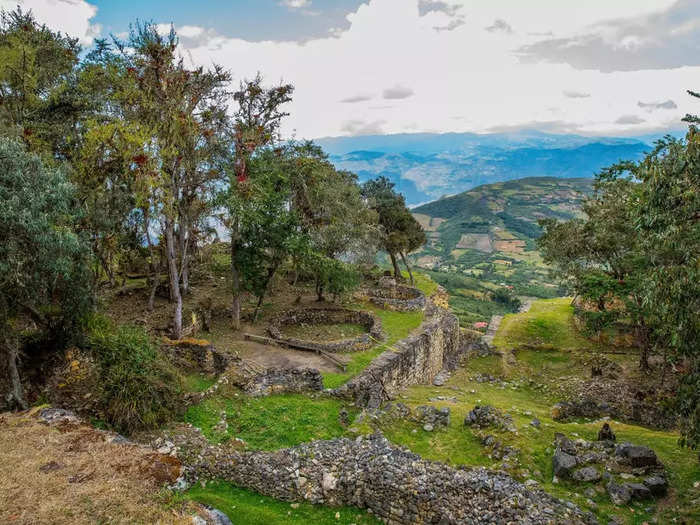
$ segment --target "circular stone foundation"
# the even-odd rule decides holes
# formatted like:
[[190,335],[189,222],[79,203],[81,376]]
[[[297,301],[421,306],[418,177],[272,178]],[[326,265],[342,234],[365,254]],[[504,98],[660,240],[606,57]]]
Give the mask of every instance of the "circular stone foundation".
[[424,310],[426,303],[426,298],[425,294],[416,288],[408,286],[394,284],[390,286],[381,286],[369,292],[369,300],[377,306],[384,309],[404,312]]
[[[344,309],[303,309],[289,311],[273,319],[267,329],[271,337],[282,344],[296,348],[312,350],[322,350],[328,352],[353,352],[369,349],[384,338],[380,319],[371,313]],[[286,326],[295,326],[301,324],[311,325],[354,324],[362,326],[367,332],[355,337],[340,340],[321,342],[286,336],[283,331]]]

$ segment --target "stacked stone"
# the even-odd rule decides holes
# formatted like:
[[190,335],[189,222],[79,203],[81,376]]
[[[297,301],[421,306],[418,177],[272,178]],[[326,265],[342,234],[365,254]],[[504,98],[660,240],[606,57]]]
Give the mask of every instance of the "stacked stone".
[[456,469],[440,463],[427,461],[408,451],[394,447],[381,434],[366,438],[317,441],[274,452],[220,453],[213,447],[199,455],[200,459],[191,469],[190,476],[222,479],[284,501],[308,501],[315,504],[350,505],[368,509],[391,525],[434,523],[455,524],[478,524],[515,522],[535,524],[554,523],[595,523],[594,517],[570,503],[565,503],[541,491],[532,491],[506,474],[482,469]]
[[257,397],[269,395],[277,393],[301,393],[319,391],[323,390],[323,382],[321,373],[317,369],[309,368],[270,368],[253,377],[244,387],[245,392],[253,397]]
[[353,401],[358,406],[377,409],[400,389],[409,385],[431,383],[443,369],[454,369],[464,349],[459,340],[459,324],[456,316],[444,310],[433,307],[426,309],[430,316],[421,326],[419,333],[400,342],[377,357],[364,371],[344,385],[333,391],[333,395]]

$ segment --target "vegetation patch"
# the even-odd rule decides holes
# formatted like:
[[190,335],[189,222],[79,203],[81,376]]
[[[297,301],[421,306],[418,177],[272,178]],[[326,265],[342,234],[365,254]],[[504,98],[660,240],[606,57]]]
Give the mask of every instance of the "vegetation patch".
[[[346,431],[341,422],[340,413],[345,407],[352,421],[358,410],[350,407],[346,408],[342,402],[328,397],[311,398],[298,394],[271,395],[267,397],[251,398],[233,390],[229,395],[209,399],[189,408],[185,414],[185,421],[201,429],[204,435],[212,442],[224,442],[236,437],[244,440],[250,449],[271,450],[293,446],[300,443],[320,439],[329,439],[345,435]],[[222,414],[225,414],[226,430],[221,429]]]
[[224,482],[209,482],[203,488],[200,484],[194,486],[184,493],[183,498],[193,500],[215,508],[223,512],[238,524],[243,525],[265,525],[274,524],[285,525],[308,524],[329,525],[333,524],[378,525],[382,522],[364,510],[351,507],[328,507],[303,503],[292,503],[282,502]]

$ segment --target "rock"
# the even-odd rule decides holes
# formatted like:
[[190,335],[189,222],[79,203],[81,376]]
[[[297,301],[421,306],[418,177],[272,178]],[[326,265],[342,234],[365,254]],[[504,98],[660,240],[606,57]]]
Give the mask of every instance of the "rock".
[[668,483],[664,477],[658,476],[650,476],[643,480],[644,485],[649,489],[652,495],[657,496],[662,496],[666,494],[668,487]]
[[572,478],[577,481],[588,482],[598,482],[601,478],[601,474],[595,467],[589,466],[577,470],[572,473]]
[[51,425],[64,422],[79,424],[82,421],[71,411],[58,408],[44,408],[39,413],[39,419],[44,422]]
[[424,430],[428,432],[432,432],[434,430],[434,426],[432,424],[428,423],[426,423],[423,427]]
[[531,420],[530,425],[534,427],[535,428],[540,428],[541,424],[540,420],[536,417]]
[[577,452],[574,442],[569,439],[563,434],[559,433],[555,433],[555,446],[559,449],[568,454],[575,456]]
[[612,502],[617,505],[624,505],[628,503],[631,499],[631,493],[629,489],[626,485],[622,485],[618,484],[613,481],[611,481],[607,484],[606,488]]
[[435,428],[440,426],[446,428],[450,425],[450,411],[449,407],[444,407],[439,409],[431,405],[417,406],[413,417],[418,423],[427,424]]
[[575,456],[569,454],[558,448],[555,451],[553,458],[553,467],[554,475],[561,479],[569,476],[571,470],[578,464]]
[[537,487],[539,484],[536,480],[532,479],[527,479],[524,483],[524,484],[526,487],[531,489]]
[[592,487],[589,487],[584,490],[584,494],[586,497],[591,499],[596,497],[598,495],[597,494],[596,490]]
[[449,372],[445,370],[442,371],[438,373],[433,381],[433,385],[436,386],[443,386],[448,380],[450,376]]
[[644,499],[648,499],[651,497],[651,493],[650,489],[643,484],[639,483],[625,483],[624,485],[630,493],[633,499],[643,500]]
[[466,415],[464,422],[464,426],[473,426],[477,428],[490,427],[499,427],[506,430],[515,431],[512,418],[509,414],[504,414],[499,410],[489,405],[481,406],[477,405]]
[[337,482],[337,478],[332,474],[328,472],[324,472],[322,479],[322,487],[324,492],[330,491],[335,489]]
[[598,434],[598,441],[615,441],[616,437],[614,433],[608,423],[604,423]]
[[637,467],[654,466],[658,463],[656,455],[654,451],[648,447],[636,445],[629,443],[624,443],[626,444],[616,446],[615,455],[626,459],[632,467]]
[[207,514],[208,522],[207,520],[208,525],[232,525],[232,523],[226,514],[219,510],[208,506],[204,506],[205,510]]

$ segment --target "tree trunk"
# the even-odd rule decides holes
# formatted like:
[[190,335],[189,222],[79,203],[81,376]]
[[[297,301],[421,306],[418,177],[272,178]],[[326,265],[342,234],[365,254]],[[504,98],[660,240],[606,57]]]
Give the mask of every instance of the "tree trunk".
[[398,282],[403,279],[394,253],[389,252],[389,254],[394,270],[394,276],[397,282]]
[[321,282],[321,280],[317,275],[316,280],[316,286],[315,286],[317,297],[317,301],[320,302],[326,301],[323,295],[323,286]]
[[641,320],[637,327],[638,340],[640,345],[640,355],[639,368],[644,371],[648,371],[650,369],[648,361],[650,350],[650,343],[649,334],[646,326],[643,320]]
[[180,224],[178,232],[178,240],[181,259],[180,272],[181,294],[186,296],[189,292],[189,263],[188,250],[188,235],[189,229],[186,217],[180,217]]
[[15,404],[25,411],[29,407],[24,396],[24,392],[17,364],[18,358],[18,350],[16,341],[6,341],[6,344],[8,360],[8,368],[10,383],[9,401],[11,405]]
[[236,259],[237,223],[231,233],[231,264],[232,286],[232,321],[233,329],[237,331],[241,329],[241,299],[240,274],[235,263]]
[[148,311],[154,311],[154,306],[155,296],[159,282],[159,268],[156,263],[153,244],[150,233],[150,221],[148,211],[144,209],[145,229],[145,235],[150,256],[150,265],[152,277],[151,278],[151,289],[147,307]]
[[277,264],[269,268],[267,278],[263,290],[261,294],[258,298],[258,301],[254,312],[253,321],[254,323],[257,322],[260,308],[261,308],[264,298],[268,291],[270,284],[275,273],[277,269]]
[[182,297],[179,284],[180,277],[177,266],[177,259],[175,245],[174,225],[171,220],[166,220],[165,237],[166,235],[166,250],[168,266],[170,293],[175,304],[173,318],[173,334],[176,339],[180,339],[182,335]]
[[403,252],[400,252],[401,258],[408,271],[410,280],[410,283],[413,287],[414,283],[414,279],[410,265],[408,263],[406,256]]

